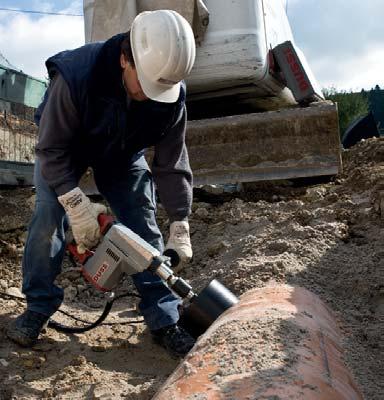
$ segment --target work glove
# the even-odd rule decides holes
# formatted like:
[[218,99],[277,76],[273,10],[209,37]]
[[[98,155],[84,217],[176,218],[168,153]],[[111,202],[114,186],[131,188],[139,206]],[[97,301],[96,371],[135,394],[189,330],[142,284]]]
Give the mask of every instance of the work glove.
[[106,208],[103,204],[92,203],[78,186],[70,191],[58,197],[58,200],[65,210],[68,216],[72,229],[73,236],[77,246],[78,253],[81,254],[85,253],[86,249],[91,249],[97,244],[101,235],[97,218],[99,214],[108,212]]
[[165,255],[166,253],[170,254],[169,250],[175,251],[182,262],[187,262],[191,259],[193,254],[192,249],[190,238],[189,229],[189,223],[186,221],[175,221],[170,224],[170,235],[165,248]]

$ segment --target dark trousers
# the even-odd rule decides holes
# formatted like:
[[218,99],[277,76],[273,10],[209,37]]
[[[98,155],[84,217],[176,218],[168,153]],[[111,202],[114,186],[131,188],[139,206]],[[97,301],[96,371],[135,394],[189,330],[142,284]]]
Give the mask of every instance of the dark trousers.
[[[63,300],[63,290],[53,282],[60,272],[65,250],[65,232],[68,227],[68,221],[64,210],[58,201],[55,193],[47,184],[41,175],[38,159],[35,166],[36,203],[33,216],[29,228],[23,259],[23,291],[27,299],[28,309],[50,316],[59,308]],[[156,211],[154,188],[152,177],[145,159],[141,158],[124,170],[109,175],[105,175],[95,170],[95,180],[100,192],[109,204],[118,221],[125,225],[161,252],[163,251],[163,240],[157,224],[155,215]],[[153,330],[176,323],[179,317],[178,308],[180,301],[166,286],[160,279],[148,272],[143,272],[131,276],[138,291],[142,297],[139,308],[150,330]]]

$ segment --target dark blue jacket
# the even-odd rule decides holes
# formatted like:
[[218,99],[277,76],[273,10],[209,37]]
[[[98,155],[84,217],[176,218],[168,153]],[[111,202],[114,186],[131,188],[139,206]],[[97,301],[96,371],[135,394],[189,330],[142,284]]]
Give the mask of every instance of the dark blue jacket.
[[[127,95],[122,83],[122,70],[120,66],[120,46],[125,34],[119,34],[104,42],[90,43],[74,50],[63,51],[48,59],[46,64],[49,75],[52,79],[57,72],[61,74],[70,89],[71,97],[81,121],[81,129],[74,135],[73,156],[79,163],[94,166],[109,164],[118,166],[128,159],[134,160],[141,156],[145,148],[152,146],[159,142],[167,131],[175,122],[184,108],[185,98],[185,84],[182,85],[179,98],[176,103],[161,103],[150,100],[142,102],[132,101],[127,108]],[[41,115],[48,98],[47,94],[35,114],[35,121],[39,125]]]

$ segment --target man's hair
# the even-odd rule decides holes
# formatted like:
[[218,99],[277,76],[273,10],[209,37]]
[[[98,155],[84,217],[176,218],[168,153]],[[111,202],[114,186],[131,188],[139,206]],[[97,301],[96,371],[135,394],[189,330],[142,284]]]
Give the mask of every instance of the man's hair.
[[121,44],[121,51],[123,54],[125,58],[131,65],[134,69],[135,65],[132,50],[130,36],[130,31],[128,31],[125,35],[125,36]]

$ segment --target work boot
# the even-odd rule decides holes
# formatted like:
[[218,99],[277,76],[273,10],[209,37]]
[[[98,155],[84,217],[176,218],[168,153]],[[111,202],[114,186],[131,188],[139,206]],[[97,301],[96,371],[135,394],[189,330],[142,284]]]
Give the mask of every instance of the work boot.
[[181,327],[177,325],[172,325],[157,330],[151,331],[154,342],[160,345],[166,349],[169,353],[176,357],[184,357],[191,349],[195,343],[195,339],[186,331]]
[[37,341],[38,337],[40,333],[45,327],[49,319],[49,317],[39,313],[30,310],[26,310],[26,311],[10,323],[6,331],[7,337],[16,343],[22,346],[26,347],[30,347],[34,345]]

